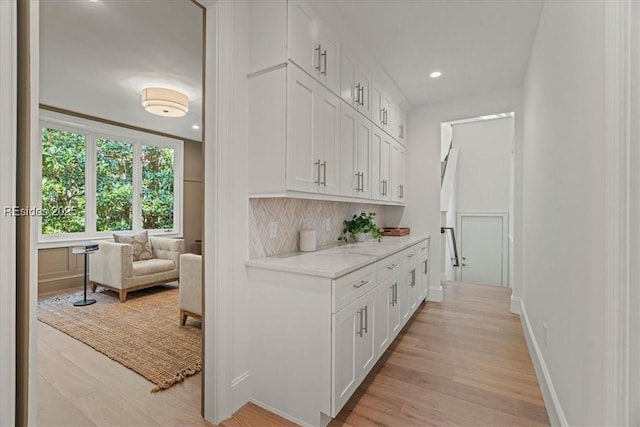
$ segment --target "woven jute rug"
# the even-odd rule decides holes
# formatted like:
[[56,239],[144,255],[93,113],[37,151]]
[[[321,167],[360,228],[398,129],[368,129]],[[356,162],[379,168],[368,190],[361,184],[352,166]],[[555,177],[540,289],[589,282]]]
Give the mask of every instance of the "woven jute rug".
[[141,375],[156,385],[151,391],[154,392],[166,389],[201,371],[201,322],[189,317],[185,326],[180,326],[178,299],[178,288],[174,285],[165,285],[129,293],[126,303],[120,303],[117,293],[105,290],[99,287],[95,293],[88,290],[87,298],[96,299],[96,304],[82,307],[74,307],[73,302],[83,299],[83,291],[76,289],[50,296],[40,298],[38,304],[38,319],[47,324],[86,344]]

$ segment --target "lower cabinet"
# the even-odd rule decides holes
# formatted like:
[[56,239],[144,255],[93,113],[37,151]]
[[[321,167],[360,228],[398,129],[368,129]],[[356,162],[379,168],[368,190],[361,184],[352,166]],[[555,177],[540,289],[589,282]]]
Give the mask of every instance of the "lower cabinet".
[[249,265],[251,313],[251,399],[259,405],[275,411],[299,424],[324,426],[337,415],[399,333],[410,317],[418,308],[428,282],[425,278],[428,267],[428,238],[335,279],[287,270],[279,271]]
[[376,291],[371,291],[332,316],[333,341],[332,346],[333,350],[332,359],[333,370],[332,381],[333,386],[332,399],[332,416],[336,415],[344,405],[375,363],[376,348],[374,344],[374,325],[376,313],[375,302]]

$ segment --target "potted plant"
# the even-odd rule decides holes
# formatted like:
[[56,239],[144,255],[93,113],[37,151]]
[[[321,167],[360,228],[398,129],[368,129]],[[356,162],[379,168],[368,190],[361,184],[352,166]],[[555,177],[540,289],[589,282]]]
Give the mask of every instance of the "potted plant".
[[371,233],[372,237],[376,239],[380,242],[382,237],[383,230],[377,227],[374,220],[375,216],[375,212],[364,213],[366,212],[362,212],[358,215],[354,214],[351,220],[344,220],[344,226],[340,240],[345,240],[347,243],[349,240],[356,241],[364,241],[365,236],[367,233]]

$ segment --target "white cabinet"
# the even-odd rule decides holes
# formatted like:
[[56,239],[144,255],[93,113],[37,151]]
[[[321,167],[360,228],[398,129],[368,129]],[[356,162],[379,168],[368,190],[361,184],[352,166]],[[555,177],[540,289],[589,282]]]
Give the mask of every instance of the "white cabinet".
[[[376,300],[377,291],[370,291],[343,308],[332,316],[332,367],[332,416],[337,415],[340,410],[376,362],[375,332]],[[375,285],[375,272],[373,278],[368,275],[364,276],[367,280],[359,280],[353,285],[349,284],[349,288],[359,286],[363,289],[368,285]],[[351,274],[359,275],[359,271]]]
[[430,240],[429,239],[419,244],[418,252],[420,263],[419,267],[420,283],[421,294],[422,298],[426,300],[428,296],[429,286],[429,244]]
[[392,141],[388,135],[383,132],[377,127],[373,125],[372,130],[371,159],[371,180],[372,198],[378,200],[390,200],[391,184],[390,174],[391,168],[391,153]]
[[288,39],[288,54],[290,59],[308,73],[316,78],[337,94],[340,90],[340,44],[328,28],[317,16],[309,2],[293,0],[288,2],[288,20],[289,24]]
[[287,120],[287,169],[286,178],[287,190],[333,194],[339,194],[340,130],[340,102],[338,98],[323,87],[315,80],[294,66],[288,69]]
[[389,132],[390,125],[389,125],[391,101],[384,91],[383,88],[374,81],[372,87],[372,95],[371,118],[374,124],[375,124],[387,132]]
[[[418,307],[410,302],[410,271],[420,264],[414,260],[424,254],[419,248],[426,240],[419,239],[406,248],[406,243],[382,253],[377,249],[369,264],[337,278],[334,267],[343,271],[346,264],[327,261],[340,254],[340,250],[301,255],[297,260],[275,258],[266,263],[256,260],[247,262],[250,285],[250,312],[252,399],[306,425],[323,426],[336,416],[399,333],[406,321]],[[317,256],[317,263],[310,274],[309,260]],[[418,254],[408,258],[409,253]]]
[[367,118],[371,119],[371,90],[372,82],[370,73],[361,65],[359,61],[351,51],[343,46],[341,52],[341,88],[340,95],[344,101],[356,109]]
[[391,197],[393,201],[401,202],[405,202],[405,196],[406,186],[405,182],[406,178],[406,149],[396,141],[393,141],[391,149]]
[[398,141],[406,147],[407,143],[406,131],[407,127],[407,116],[405,112],[401,109],[399,109],[399,121],[397,127],[398,137]]
[[372,127],[369,121],[345,103],[342,105],[340,129],[341,133],[341,195],[350,196],[368,198],[372,198],[370,168],[372,144]]

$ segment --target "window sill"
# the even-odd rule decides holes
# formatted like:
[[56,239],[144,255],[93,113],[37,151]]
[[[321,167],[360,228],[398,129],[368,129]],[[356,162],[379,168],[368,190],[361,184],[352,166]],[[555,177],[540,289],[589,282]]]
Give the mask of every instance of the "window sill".
[[[40,240],[37,245],[38,249],[48,249],[57,248],[72,247],[83,243],[96,241],[95,242],[114,240],[111,234],[107,235],[90,237],[90,236],[81,237],[63,238],[52,240]],[[161,231],[155,232],[149,232],[149,237],[183,238],[182,234],[178,232],[166,233]]]

